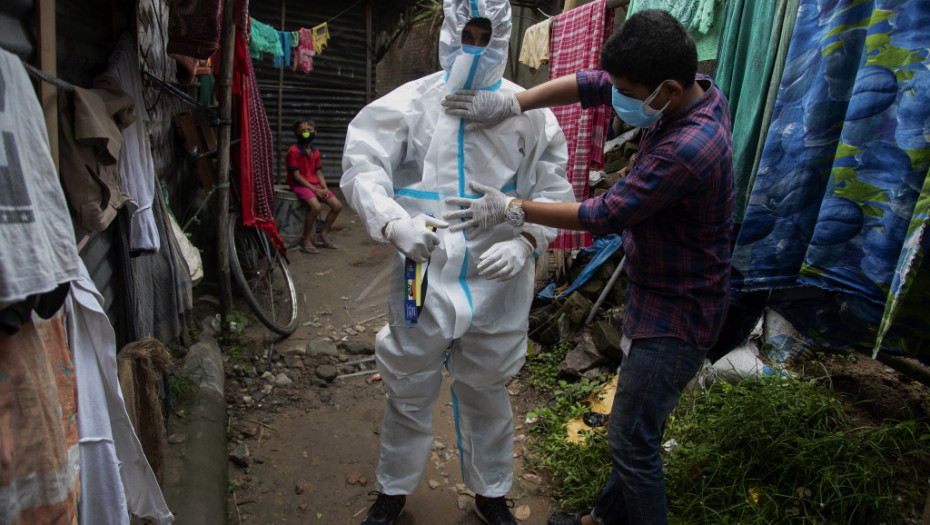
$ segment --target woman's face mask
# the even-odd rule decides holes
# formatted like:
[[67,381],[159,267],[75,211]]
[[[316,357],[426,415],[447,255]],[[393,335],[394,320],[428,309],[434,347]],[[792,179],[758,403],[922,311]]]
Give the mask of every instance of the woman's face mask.
[[612,105],[616,112],[619,118],[631,126],[639,128],[648,128],[657,122],[662,116],[663,110],[668,106],[669,101],[660,109],[653,109],[648,104],[655,98],[666,81],[663,81],[650,95],[647,99],[641,101],[635,98],[619,93],[616,87],[612,87]]

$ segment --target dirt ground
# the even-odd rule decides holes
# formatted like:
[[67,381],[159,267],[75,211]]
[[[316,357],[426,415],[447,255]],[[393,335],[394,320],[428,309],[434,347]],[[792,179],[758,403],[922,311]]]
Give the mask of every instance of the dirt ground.
[[[300,325],[291,337],[277,341],[259,324],[247,327],[235,342],[240,349],[227,365],[228,436],[230,450],[228,524],[310,523],[315,524],[358,524],[374,497],[374,474],[379,452],[379,435],[384,405],[383,388],[372,362],[352,363],[372,357],[375,333],[385,322],[389,267],[394,248],[371,241],[357,216],[347,206],[338,220],[332,239],[339,249],[321,249],[318,255],[289,250],[291,272],[297,285],[300,307]],[[472,509],[473,499],[462,484],[447,377],[434,411],[435,443],[424,479],[418,490],[409,497],[399,525],[429,524],[442,525],[482,523]],[[879,420],[890,415],[930,418],[928,388],[871,359],[825,359],[821,374],[832,377],[842,397],[855,406],[864,420]],[[531,389],[523,387],[523,371],[509,384],[515,415],[514,487],[509,495],[514,501],[514,513],[524,524],[543,524],[554,507],[544,480],[522,470],[525,413],[545,402]],[[201,318],[216,312],[215,305],[195,298],[195,308]],[[240,302],[236,308],[247,313],[248,307]],[[356,374],[342,378],[332,376]]]
[[[247,456],[230,462],[228,473],[230,488],[228,523],[291,523],[342,524],[359,523],[372,501],[384,402],[383,383],[371,377],[375,373],[373,361],[344,367],[343,363],[367,359],[373,354],[375,334],[385,323],[389,269],[394,247],[371,241],[357,215],[346,207],[337,221],[332,239],[339,249],[320,249],[320,254],[308,254],[292,248],[288,253],[300,303],[300,324],[294,335],[282,340],[269,340],[270,333],[260,325],[248,326],[239,338],[242,356],[239,361],[227,363],[228,434],[231,451],[247,449]],[[421,487],[409,498],[399,525],[430,524],[482,524],[472,510],[473,499],[461,481],[448,380],[445,376],[442,392],[434,410],[435,443]],[[523,416],[535,401],[520,395],[519,375],[511,385],[515,411],[515,481],[511,494],[515,513],[527,524],[544,524],[550,512],[549,498],[539,479],[522,471]],[[241,372],[251,366],[261,371],[286,374],[293,384],[269,387],[270,381]],[[321,367],[330,375],[363,372],[359,375],[328,381],[319,377]],[[209,315],[216,308],[201,301],[197,309]],[[249,307],[239,302],[235,308],[247,312]]]

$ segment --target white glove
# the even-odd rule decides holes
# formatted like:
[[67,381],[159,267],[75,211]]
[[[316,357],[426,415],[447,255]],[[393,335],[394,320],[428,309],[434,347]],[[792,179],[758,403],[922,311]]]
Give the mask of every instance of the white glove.
[[463,230],[475,230],[482,231],[505,221],[505,212],[510,201],[514,199],[505,195],[495,188],[471,181],[470,188],[477,193],[484,196],[479,199],[455,197],[449,197],[445,199],[445,203],[450,206],[462,206],[460,210],[445,212],[442,217],[447,220],[466,219],[451,226],[450,231],[455,232]]
[[521,234],[513,239],[496,243],[479,257],[480,261],[477,266],[479,275],[489,280],[506,281],[516,276],[522,269],[533,252],[533,248],[530,242]]
[[459,89],[455,94],[447,95],[441,103],[448,115],[472,120],[473,122],[466,124],[465,131],[472,131],[476,129],[493,127],[513,116],[520,115],[522,110],[514,94],[506,95],[491,91]]
[[384,232],[387,239],[392,242],[399,251],[416,262],[422,263],[429,259],[431,252],[440,242],[437,234],[429,229],[429,227],[442,228],[447,228],[449,223],[424,214],[420,214],[412,218],[391,220],[386,226]]

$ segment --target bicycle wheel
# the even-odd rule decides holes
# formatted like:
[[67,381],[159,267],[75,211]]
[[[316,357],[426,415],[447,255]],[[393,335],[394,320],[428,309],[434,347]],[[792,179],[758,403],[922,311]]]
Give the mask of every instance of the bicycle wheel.
[[242,225],[239,212],[230,212],[228,228],[229,238],[229,262],[232,275],[244,298],[260,321],[273,331],[286,336],[294,332],[298,323],[298,308],[296,288],[288,270],[288,263],[269,237],[262,230]]

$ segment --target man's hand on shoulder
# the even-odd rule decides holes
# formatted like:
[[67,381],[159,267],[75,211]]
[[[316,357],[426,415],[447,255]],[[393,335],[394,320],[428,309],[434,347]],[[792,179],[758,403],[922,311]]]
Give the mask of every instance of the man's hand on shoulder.
[[466,131],[471,131],[475,129],[488,128],[495,126],[513,116],[523,113],[515,95],[489,91],[460,89],[454,94],[447,95],[441,103],[447,114],[459,118],[465,118],[471,121],[466,126]]

